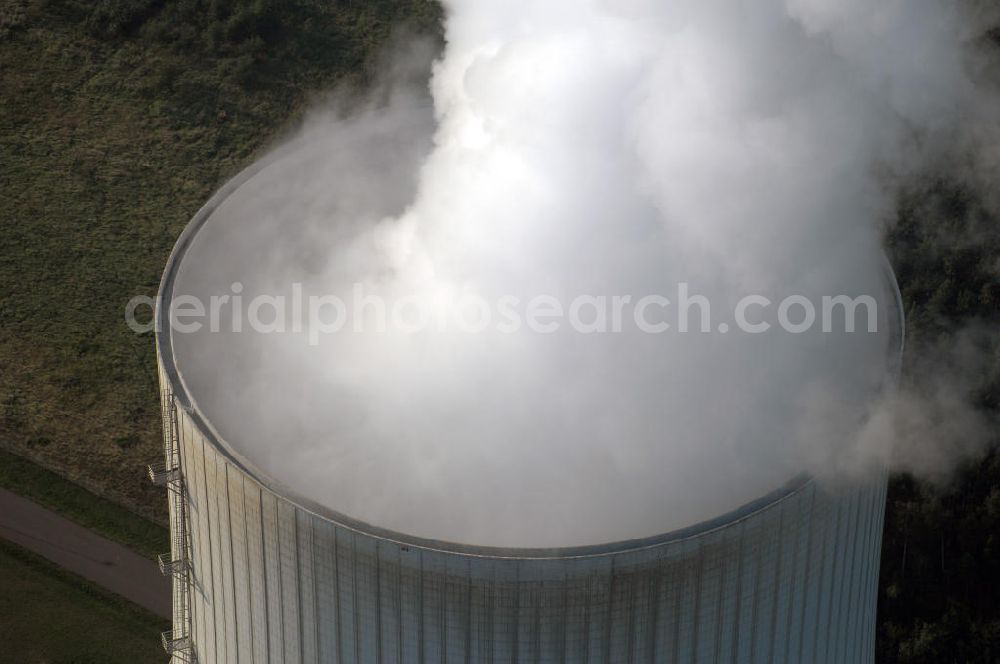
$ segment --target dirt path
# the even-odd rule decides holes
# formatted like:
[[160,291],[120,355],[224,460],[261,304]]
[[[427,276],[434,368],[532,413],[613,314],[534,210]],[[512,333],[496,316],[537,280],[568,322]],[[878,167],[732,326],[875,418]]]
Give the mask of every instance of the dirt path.
[[169,580],[162,576],[156,563],[69,520],[35,503],[0,488],[0,537],[22,546],[77,574],[163,617],[169,618],[171,614],[171,597]]

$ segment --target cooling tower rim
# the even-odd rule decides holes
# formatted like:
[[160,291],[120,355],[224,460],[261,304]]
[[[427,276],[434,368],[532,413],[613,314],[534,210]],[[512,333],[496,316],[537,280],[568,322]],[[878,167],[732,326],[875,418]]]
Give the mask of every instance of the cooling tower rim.
[[[484,546],[424,538],[384,528],[355,519],[301,495],[263,472],[225,440],[201,411],[187,386],[174,353],[170,325],[165,323],[165,312],[169,309],[176,277],[185,256],[197,234],[219,206],[241,186],[261,171],[306,146],[303,141],[293,141],[258,160],[225,183],[197,212],[179,236],[167,261],[160,284],[155,315],[156,345],[158,360],[177,408],[182,408],[201,433],[223,456],[263,490],[314,516],[353,532],[408,548],[472,557],[499,559],[542,560],[597,558],[642,551],[697,538],[737,524],[762,511],[773,508],[812,485],[815,479],[807,474],[799,475],[773,491],[720,516],[665,533],[644,538],[591,545],[545,548]],[[886,386],[887,390],[895,389],[902,361],[905,331],[903,302],[896,278],[887,257],[883,256],[885,281],[895,306],[889,313],[893,334],[890,344],[889,373],[892,384]]]

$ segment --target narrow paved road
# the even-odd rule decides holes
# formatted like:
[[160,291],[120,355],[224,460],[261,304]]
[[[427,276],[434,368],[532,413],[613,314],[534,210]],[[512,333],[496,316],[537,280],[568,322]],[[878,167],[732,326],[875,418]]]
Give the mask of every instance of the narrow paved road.
[[162,576],[156,563],[65,518],[33,502],[0,488],[0,536],[38,554],[63,567],[165,618],[171,616],[171,597],[169,580]]

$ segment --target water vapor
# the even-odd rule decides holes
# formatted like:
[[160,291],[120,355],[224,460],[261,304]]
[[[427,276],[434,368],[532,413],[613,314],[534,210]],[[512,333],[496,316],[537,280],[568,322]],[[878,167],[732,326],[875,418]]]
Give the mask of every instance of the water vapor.
[[[319,113],[296,139],[216,210],[185,258],[176,290],[209,297],[241,284],[244,299],[303,283],[305,292],[351,299],[356,284],[390,304],[406,297],[444,316],[461,297],[514,298],[665,294],[674,300],[681,282],[711,303],[711,333],[601,334],[440,330],[363,332],[350,327],[310,345],[308,334],[175,334],[179,366],[195,399],[224,438],[255,465],[297,493],[355,518],[418,536],[506,546],[563,546],[648,536],[707,519],[759,497],[802,473],[880,468],[886,459],[883,437],[899,437],[879,404],[893,398],[895,294],[887,282],[881,240],[900,185],[924,169],[986,104],[969,64],[970,19],[956,3],[933,0],[654,1],[650,0],[447,0],[446,49],[432,64],[426,49],[408,50],[372,103],[353,103],[351,114]],[[772,298],[872,295],[878,302],[878,331],[745,334],[716,328],[748,293]],[[368,324],[379,314],[374,304],[364,311]]]

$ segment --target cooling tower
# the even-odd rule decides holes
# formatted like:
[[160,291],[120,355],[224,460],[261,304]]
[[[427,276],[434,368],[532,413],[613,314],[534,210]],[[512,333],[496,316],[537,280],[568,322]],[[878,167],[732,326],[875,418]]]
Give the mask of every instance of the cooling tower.
[[[160,559],[163,573],[173,575],[174,627],[162,639],[174,662],[307,663],[588,663],[749,662],[853,663],[873,661],[877,587],[886,484],[885,474],[866,484],[829,491],[805,475],[727,514],[689,527],[645,539],[560,549],[493,548],[421,539],[363,523],[301,497],[272,480],[219,435],[187,392],[164,317],[174,296],[174,281],[188,247],[219,205],[260,167],[256,165],[225,186],[195,217],[176,245],[162,281],[157,343],[166,448],[165,465],[150,468],[151,479],[169,489],[172,551]],[[887,268],[885,283],[893,336],[890,363],[896,369],[902,344],[902,314],[894,279]]]

